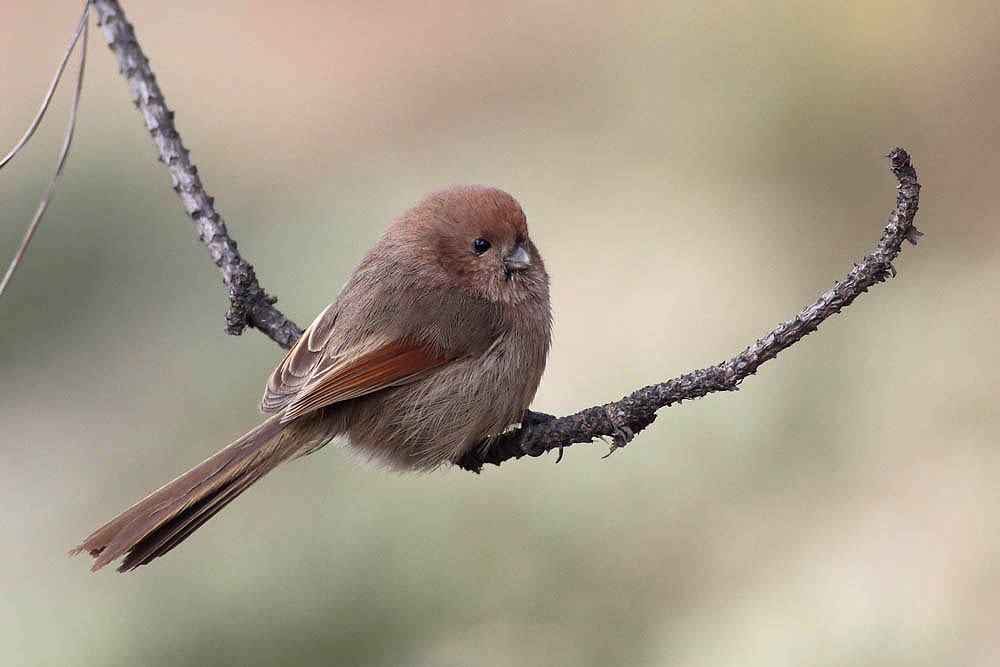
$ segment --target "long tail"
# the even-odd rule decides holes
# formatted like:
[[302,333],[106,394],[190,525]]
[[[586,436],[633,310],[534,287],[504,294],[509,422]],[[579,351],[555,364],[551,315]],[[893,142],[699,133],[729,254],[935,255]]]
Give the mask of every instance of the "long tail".
[[138,502],[95,531],[69,553],[73,555],[86,551],[96,559],[91,569],[95,571],[127,553],[118,571],[125,572],[136,568],[168,552],[260,478],[279,464],[291,457],[302,444],[292,433],[282,434],[282,430],[289,425],[280,423],[280,416],[276,415],[209,458]]

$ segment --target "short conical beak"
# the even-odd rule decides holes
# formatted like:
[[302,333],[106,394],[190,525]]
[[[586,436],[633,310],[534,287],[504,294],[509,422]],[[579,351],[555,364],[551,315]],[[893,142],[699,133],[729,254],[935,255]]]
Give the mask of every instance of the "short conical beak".
[[522,244],[518,243],[510,254],[503,259],[503,263],[508,270],[523,270],[529,267],[531,263],[531,257],[526,247]]

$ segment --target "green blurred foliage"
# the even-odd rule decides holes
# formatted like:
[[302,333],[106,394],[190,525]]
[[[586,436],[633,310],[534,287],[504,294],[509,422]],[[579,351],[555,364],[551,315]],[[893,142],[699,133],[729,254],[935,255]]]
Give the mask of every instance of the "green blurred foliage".
[[[78,137],[54,203],[0,308],[0,540],[0,663],[14,665],[608,665],[948,665],[1000,663],[996,516],[1000,513],[995,289],[1000,273],[993,166],[1000,148],[1000,10],[995,3],[670,3],[202,3],[124,3],[206,185],[264,284],[301,325],[324,307],[388,220],[428,191],[452,182],[484,182],[507,188],[521,200],[553,276],[554,348],[535,406],[559,414],[615,398],[639,386],[727,358],[822,292],[874,244],[895,197],[883,154],[897,142],[912,151],[925,190],[917,225],[927,236],[898,260],[899,274],[770,364],[738,392],[670,408],[628,448],[603,461],[604,446],[574,447],[557,467],[551,458],[517,462],[473,476],[456,470],[402,476],[359,465],[334,447],[275,473],[173,553],[131,575],[95,574],[64,553],[97,524],[253,426],[262,382],[283,351],[255,331],[234,339],[222,334],[226,292],[179,206],[99,32],[93,32]],[[12,145],[32,115],[76,18],[79,2],[7,3],[0,10],[1,144]],[[6,263],[42,193],[61,140],[68,86],[26,152],[0,173],[0,254]]]

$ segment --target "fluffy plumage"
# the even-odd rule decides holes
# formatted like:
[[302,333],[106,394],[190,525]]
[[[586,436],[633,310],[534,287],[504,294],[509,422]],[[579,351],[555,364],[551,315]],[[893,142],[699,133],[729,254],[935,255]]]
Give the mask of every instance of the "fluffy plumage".
[[534,396],[545,365],[550,339],[548,280],[541,257],[529,237],[524,214],[514,198],[498,189],[479,186],[457,186],[432,194],[392,222],[358,266],[338,296],[310,325],[269,378],[260,408],[275,415],[198,466],[154,492],[98,529],[71,553],[86,551],[95,557],[94,570],[126,554],[119,571],[131,570],[169,551],[267,472],[286,460],[316,451],[337,436],[346,436],[349,447],[371,459],[399,469],[429,470],[458,458],[518,422]]

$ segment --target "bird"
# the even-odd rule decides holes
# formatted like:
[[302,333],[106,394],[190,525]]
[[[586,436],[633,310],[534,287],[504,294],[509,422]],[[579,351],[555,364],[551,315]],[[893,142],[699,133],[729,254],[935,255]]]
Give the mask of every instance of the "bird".
[[259,408],[272,416],[238,439],[99,527],[69,553],[92,555],[94,571],[124,556],[118,570],[126,573],[170,551],[253,484],[280,464],[315,452],[337,438],[362,457],[394,470],[429,471],[454,462],[470,452],[485,451],[494,439],[523,420],[542,377],[550,347],[552,322],[548,277],[541,255],[529,236],[525,214],[515,198],[501,189],[479,185],[455,185],[432,193],[393,220],[362,259],[336,297],[301,335],[268,378]]

